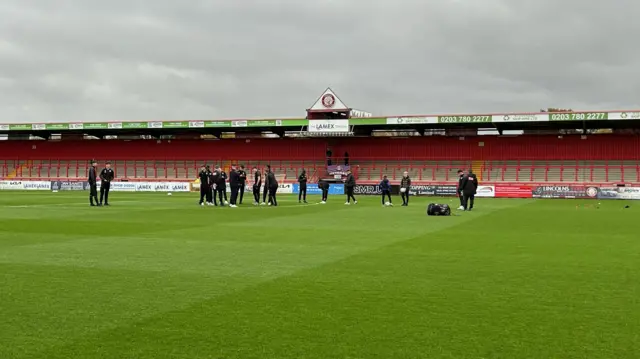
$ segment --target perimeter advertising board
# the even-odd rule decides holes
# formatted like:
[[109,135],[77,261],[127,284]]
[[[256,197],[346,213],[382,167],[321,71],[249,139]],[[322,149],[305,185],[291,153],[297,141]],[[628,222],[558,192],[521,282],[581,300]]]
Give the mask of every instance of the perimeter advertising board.
[[[601,187],[597,189],[597,193],[596,197],[599,199],[606,199],[629,200],[640,200],[640,188],[636,187]],[[593,193],[595,187],[591,187],[590,193]]]
[[594,195],[590,196],[587,193],[587,186],[539,186],[534,188],[532,192],[532,198],[569,198],[573,199],[578,198],[594,198]]
[[51,190],[51,181],[0,181],[0,190],[25,190],[29,191],[44,190]]
[[[344,195],[344,184],[330,184],[328,195]],[[322,194],[322,190],[318,188],[318,184],[307,184],[307,195],[318,195]],[[298,194],[300,190],[299,184],[292,184],[292,193]]]

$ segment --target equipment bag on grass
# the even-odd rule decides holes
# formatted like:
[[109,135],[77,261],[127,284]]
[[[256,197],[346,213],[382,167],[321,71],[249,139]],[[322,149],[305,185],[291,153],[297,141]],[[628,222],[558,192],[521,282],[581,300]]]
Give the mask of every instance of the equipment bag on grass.
[[428,205],[427,211],[427,215],[432,216],[447,216],[451,215],[451,211],[450,207],[446,204],[436,204],[432,203]]

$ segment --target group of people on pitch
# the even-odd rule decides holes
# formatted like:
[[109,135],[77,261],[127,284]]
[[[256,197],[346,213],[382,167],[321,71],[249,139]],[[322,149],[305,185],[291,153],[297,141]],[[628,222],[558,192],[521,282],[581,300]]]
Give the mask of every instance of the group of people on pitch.
[[[457,192],[460,200],[460,205],[459,210],[469,211],[473,209],[476,191],[477,193],[478,181],[476,175],[470,170],[458,170],[457,175],[458,173],[459,180],[457,188]],[[400,191],[403,202],[402,206],[408,206],[411,186],[411,180],[407,171],[405,171],[401,180],[400,187]],[[391,185],[386,175],[385,175],[379,185],[379,187],[382,193],[382,206],[392,206],[391,191]]]
[[[230,201],[227,201],[226,187],[227,183],[227,173],[217,165],[212,172],[208,165],[203,165],[200,170],[199,174],[200,186],[200,205],[224,206],[228,205],[232,208],[235,208],[242,204],[247,180],[247,175],[244,165],[238,166],[234,164],[231,168],[228,178],[229,185],[231,190]],[[264,189],[262,201],[262,205],[266,204],[268,194],[268,205],[278,206],[276,195],[278,188],[278,182],[270,166],[266,166],[265,171]],[[254,181],[253,185],[254,205],[260,204],[260,192],[262,185],[262,174],[255,166],[253,169]]]
[[[234,208],[242,204],[247,178],[244,165],[232,165],[229,176],[218,166],[212,171],[208,165],[202,165],[199,173],[200,187],[200,205],[227,206]],[[268,164],[264,170],[265,174],[264,187],[262,183],[262,174],[257,167],[253,167],[253,185],[254,205],[261,205],[278,206],[276,195],[279,185],[274,173]],[[357,181],[351,171],[347,171],[347,176],[344,184],[347,197],[346,205],[350,205],[352,200],[357,205],[357,201],[354,195],[354,189]],[[307,189],[308,177],[304,168],[298,178],[299,188],[299,203],[307,203]],[[330,186],[329,182],[321,179],[318,183],[318,187],[322,192],[321,204],[326,204]],[[228,203],[226,189],[227,178],[231,189],[231,197]],[[264,188],[261,203],[260,196],[261,188]]]
[[[354,190],[356,185],[356,181],[355,177],[351,171],[347,169],[347,175],[344,181],[345,193],[347,197],[345,205],[350,205],[352,200],[354,205],[358,203],[354,195]],[[298,196],[299,203],[308,203],[306,199],[308,178],[304,168],[298,178],[299,188],[299,198]],[[318,187],[322,192],[322,198],[320,204],[327,204],[330,183],[323,179],[318,180]]]
[[[379,185],[380,190],[382,194],[382,206],[393,206],[391,195],[391,185],[389,180],[387,176],[385,175]],[[400,192],[403,203],[402,206],[408,206],[409,202],[410,189],[411,185],[411,180],[407,171],[404,171],[403,176],[400,183]],[[388,201],[385,200],[388,199]]]
[[[229,184],[231,188],[231,202],[227,201],[226,187],[227,173],[218,166],[212,172],[208,165],[202,165],[199,173],[200,187],[200,205],[229,206],[233,208],[242,203],[247,179],[247,175],[244,165],[232,165],[229,177]],[[96,169],[97,161],[91,159],[91,166],[89,170],[88,182],[90,187],[90,206],[96,206],[107,205],[111,181],[116,177],[108,161],[98,177]],[[270,166],[268,164],[265,169],[265,176],[263,196],[260,203],[260,191],[262,187],[262,174],[257,167],[253,168],[254,179],[253,184],[254,205],[263,205],[278,206],[276,196],[279,184]],[[459,180],[457,190],[460,200],[459,210],[469,211],[473,209],[478,183],[476,175],[470,170],[458,170]],[[350,205],[352,200],[354,204],[358,203],[354,195],[356,180],[352,172],[348,170],[344,185],[347,198],[345,205]],[[407,171],[404,171],[400,184],[400,190],[403,206],[408,206],[411,186],[411,180]],[[385,175],[379,185],[382,195],[382,206],[392,205],[391,192],[391,185],[387,176]],[[304,168],[298,178],[299,188],[299,203],[307,203],[307,188],[308,178]],[[330,186],[329,182],[321,179],[318,183],[318,187],[322,192],[321,204],[326,204]],[[101,179],[100,201],[97,197],[97,178]]]
[[[97,161],[91,159],[88,177],[89,190],[90,206],[109,206],[109,195],[111,182],[115,177],[114,171],[111,167],[111,163],[107,161],[104,167],[98,177],[97,170]],[[98,194],[97,184],[97,179],[100,179],[100,198],[98,201],[97,192]]]

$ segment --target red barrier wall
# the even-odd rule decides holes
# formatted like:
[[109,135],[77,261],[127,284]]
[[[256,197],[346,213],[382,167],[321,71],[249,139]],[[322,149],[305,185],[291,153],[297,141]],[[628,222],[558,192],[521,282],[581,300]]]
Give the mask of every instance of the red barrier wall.
[[486,136],[471,137],[461,140],[456,137],[429,137],[402,139],[372,138],[307,139],[301,140],[285,139],[220,140],[214,141],[176,140],[159,142],[152,140],[122,141],[109,140],[77,141],[0,141],[0,159],[49,159],[68,160],[82,158],[96,158],[149,160],[156,159],[190,160],[207,159],[259,159],[270,160],[323,159],[327,145],[331,147],[335,158],[341,158],[346,150],[352,158],[388,159],[479,160],[640,160],[640,136],[612,135],[593,135],[584,140],[577,136],[566,136],[561,139],[555,136],[528,136],[508,137]]

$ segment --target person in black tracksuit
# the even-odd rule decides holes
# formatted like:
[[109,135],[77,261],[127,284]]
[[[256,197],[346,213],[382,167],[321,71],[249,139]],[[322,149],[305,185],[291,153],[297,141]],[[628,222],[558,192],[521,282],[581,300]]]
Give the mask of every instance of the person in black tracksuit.
[[307,177],[306,172],[303,168],[302,171],[298,178],[299,186],[299,203],[301,203],[301,200],[304,200],[304,203],[307,203],[306,197],[307,195]]
[[401,206],[408,206],[409,202],[410,189],[411,185],[411,180],[407,171],[406,170],[403,174],[403,178],[401,180],[400,188],[401,196],[403,201],[403,205]]
[[227,174],[224,170],[220,169],[220,176],[222,180],[219,182],[222,184],[222,188],[223,187],[221,192],[224,198],[224,204],[226,205],[228,204],[228,200],[227,196],[226,187],[228,178]]
[[[97,163],[95,160],[91,160],[91,165],[89,169],[88,181],[90,189],[90,205],[93,206],[100,205],[97,196],[97,176],[96,169]],[[94,198],[95,200],[95,205],[94,202]]]
[[269,193],[269,187],[267,182],[268,178],[267,176],[271,169],[270,165],[267,165],[266,169],[264,171],[264,177],[265,175],[264,184],[262,201],[262,205],[265,205],[267,201],[267,197]]
[[388,198],[388,202],[392,205],[391,192],[391,185],[389,181],[387,176],[385,175],[379,185],[380,189],[382,193],[382,204],[384,207],[385,203],[385,198]]
[[229,175],[229,183],[231,191],[230,200],[230,208],[237,208],[237,202],[241,180],[240,179],[240,174],[235,165],[232,165]]
[[328,182],[324,180],[320,180],[318,183],[318,187],[322,192],[322,197],[321,204],[326,204],[328,198],[328,194],[330,185]]
[[240,182],[239,192],[240,190],[239,199],[240,197],[239,202],[240,206],[243,202],[243,199],[246,185],[247,173],[246,173],[244,165],[240,165],[240,169],[238,170]]
[[110,162],[106,162],[105,167],[100,174],[101,183],[100,192],[100,200],[99,205],[103,205],[103,199],[104,201],[104,206],[109,206],[109,198],[110,186],[111,182],[114,178],[115,175],[113,169],[112,170]]
[[254,179],[253,189],[254,201],[254,205],[259,205],[260,201],[260,188],[262,184],[262,177],[261,173],[258,169],[254,167],[253,169]]
[[[209,184],[211,192],[212,201],[212,205],[214,206],[218,206],[218,193],[217,188],[219,180],[219,167],[216,166],[210,175]],[[221,201],[222,203],[222,198]]]
[[[222,198],[226,197],[226,174],[221,170],[219,166],[217,166],[214,175],[214,184],[215,192],[213,196],[215,206],[225,206],[225,200]],[[220,203],[218,205],[218,199]]]
[[206,165],[206,172],[208,181],[206,198],[207,205],[213,205],[213,201],[214,183],[214,173],[211,171],[210,166]]
[[478,181],[475,175],[470,170],[469,173],[463,177],[462,184],[463,203],[463,207],[465,211],[469,210],[470,211],[473,209],[475,196],[477,189],[478,185]]
[[200,198],[199,205],[203,206],[205,202],[205,198],[208,197],[209,188],[209,178],[207,173],[206,166],[202,165],[204,166],[201,166],[200,171],[198,175],[200,183]]
[[354,188],[356,185],[356,181],[354,176],[350,170],[348,170],[347,173],[347,177],[345,181],[345,190],[347,197],[347,202],[344,204],[349,205],[351,200],[352,198],[355,204],[357,204],[357,200],[354,196]]
[[465,175],[463,170],[459,170],[457,171],[458,179],[458,183],[457,192],[459,199],[460,205],[459,209],[464,209],[463,195],[462,190],[462,183],[464,176]]
[[276,196],[277,191],[278,187],[278,183],[274,173],[269,169],[266,175],[265,184],[268,188],[269,194],[269,203],[270,203],[274,206],[278,206]]

